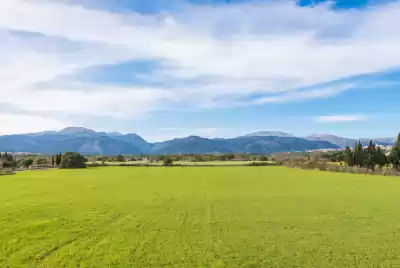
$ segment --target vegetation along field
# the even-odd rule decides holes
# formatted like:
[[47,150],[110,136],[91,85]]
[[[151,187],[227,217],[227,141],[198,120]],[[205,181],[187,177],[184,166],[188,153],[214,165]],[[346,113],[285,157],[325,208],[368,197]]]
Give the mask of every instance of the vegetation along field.
[[282,167],[162,167],[156,168],[106,167],[71,170],[27,171],[13,176],[2,176],[0,191],[0,267],[349,267],[390,267],[400,263],[400,182],[397,178],[301,170]]

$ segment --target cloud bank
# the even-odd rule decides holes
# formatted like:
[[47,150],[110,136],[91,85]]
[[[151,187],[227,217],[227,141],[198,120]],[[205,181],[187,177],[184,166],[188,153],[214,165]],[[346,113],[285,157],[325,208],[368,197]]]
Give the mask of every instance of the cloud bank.
[[320,116],[316,118],[316,121],[319,122],[331,123],[344,122],[349,122],[364,121],[368,118],[364,115],[330,115],[328,116]]
[[[290,102],[335,96],[358,86],[360,82],[354,83],[340,80],[353,76],[389,70],[400,66],[400,36],[398,32],[400,12],[400,0],[359,10],[336,10],[325,4],[308,7],[298,7],[294,1],[272,1],[213,6],[209,5],[198,6],[187,4],[178,9],[167,12],[145,15],[131,11],[122,13],[114,12],[104,9],[92,9],[70,2],[43,0],[34,1],[22,0],[1,0],[0,5],[0,78],[3,104],[12,107],[7,113],[21,113],[49,119],[41,122],[50,128],[60,127],[57,115],[69,113],[88,116],[109,116],[117,118],[134,118],[159,110],[179,107],[196,109],[230,107],[245,105],[265,105],[269,103]],[[132,82],[121,86],[112,69],[124,63],[146,61],[156,63],[152,67],[138,73],[132,70]],[[109,82],[105,84],[85,76],[88,69],[101,66],[110,66]]]

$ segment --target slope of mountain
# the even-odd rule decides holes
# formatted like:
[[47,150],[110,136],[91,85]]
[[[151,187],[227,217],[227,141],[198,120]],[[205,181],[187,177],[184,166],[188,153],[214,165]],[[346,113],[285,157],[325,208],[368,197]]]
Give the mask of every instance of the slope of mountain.
[[340,147],[341,148],[348,146],[352,147],[357,141],[358,140],[346,138],[333,135],[329,134],[312,134],[306,137],[306,139],[313,141],[327,141]]
[[79,152],[85,154],[105,154],[109,155],[120,154],[140,154],[142,151],[130,143],[119,140],[113,139],[107,136],[100,135],[88,136],[62,135],[58,134],[46,134],[38,136],[20,135],[0,136],[0,151],[17,152],[46,153],[53,153],[70,151]]
[[85,154],[105,154],[109,155],[124,154],[182,154],[223,153],[269,153],[287,151],[300,151],[331,148],[337,148],[339,147],[328,141],[320,140],[310,140],[294,137],[286,137],[291,134],[282,133],[285,137],[278,136],[281,133],[263,133],[265,136],[246,136],[230,139],[210,139],[194,136],[154,143],[149,143],[137,134],[127,134],[98,132],[84,128],[69,128],[56,132],[46,132],[17,135],[0,136],[0,151],[17,152],[47,153],[52,154],[59,152],[73,151]]
[[160,142],[154,144],[151,151],[154,154],[194,154],[217,153],[229,153],[234,151],[222,140],[218,139],[209,139],[196,136],[189,136],[189,137]]
[[109,133],[108,136],[116,140],[119,140],[130,144],[134,146],[139,149],[142,153],[150,153],[152,149],[152,144],[143,139],[142,137],[138,135],[133,133],[124,135],[119,133]]
[[280,137],[296,137],[293,135],[288,133],[277,131],[256,131],[258,132],[254,132],[243,135],[246,137],[252,137],[256,136],[265,137],[273,136]]
[[340,147],[340,148],[344,148],[347,146],[353,147],[355,143],[359,141],[361,142],[363,146],[365,146],[369,144],[370,140],[372,140],[379,145],[388,146],[390,146],[394,144],[395,140],[395,138],[372,138],[354,139],[342,137],[337,136],[329,134],[312,134],[306,137],[307,140],[316,141],[327,141]]
[[231,139],[208,139],[195,136],[191,136],[183,139],[176,139],[169,141],[154,144],[152,151],[155,154],[182,154],[193,153],[197,154],[206,153],[249,153],[260,154],[291,151],[300,151],[320,149],[330,148],[334,149],[339,147],[337,146],[325,141],[309,141],[304,139],[293,137],[280,137],[272,136],[262,137],[258,136],[252,137],[242,137]]

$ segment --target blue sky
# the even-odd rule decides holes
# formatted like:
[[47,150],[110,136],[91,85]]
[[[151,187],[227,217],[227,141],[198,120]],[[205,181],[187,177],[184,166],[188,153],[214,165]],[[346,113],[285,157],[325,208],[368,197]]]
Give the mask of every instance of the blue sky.
[[42,0],[38,1],[4,0],[0,2],[0,78],[2,94],[0,109],[0,133],[5,134],[55,130],[70,126],[82,126],[104,131],[135,132],[150,140],[160,140],[191,135],[211,137],[231,137],[258,130],[278,130],[300,135],[315,133],[329,133],[350,137],[384,137],[396,135],[399,131],[400,41],[399,29],[400,0],[315,1],[231,0],[154,0],[150,1],[128,0],[107,1],[103,0]]

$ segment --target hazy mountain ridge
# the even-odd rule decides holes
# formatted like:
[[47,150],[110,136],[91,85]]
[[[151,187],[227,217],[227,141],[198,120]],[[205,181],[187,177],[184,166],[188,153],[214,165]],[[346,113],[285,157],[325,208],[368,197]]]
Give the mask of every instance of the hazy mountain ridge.
[[[79,152],[85,154],[105,154],[109,155],[124,154],[193,154],[216,153],[255,153],[257,154],[292,151],[302,151],[324,149],[336,149],[354,145],[359,140],[341,137],[329,134],[312,134],[306,137],[296,137],[291,134],[278,131],[261,131],[250,133],[240,137],[227,139],[219,138],[210,139],[197,136],[193,136],[152,143],[147,141],[137,134],[131,133],[130,134],[98,132],[90,129],[78,127],[70,127],[59,131],[47,131],[36,133],[14,135],[0,136],[0,151],[17,152],[46,153],[50,154],[59,152],[72,151]],[[393,145],[395,138],[378,138],[373,140],[381,145]],[[359,139],[364,145],[368,143],[370,139]]]
[[[195,136],[191,136],[184,138],[174,139],[161,142],[150,143],[138,135],[133,133],[129,134],[98,132],[90,129],[70,127],[57,132],[53,131],[14,135],[0,136],[0,151],[17,152],[48,153],[53,153],[71,151],[79,152],[85,154],[105,154],[109,155],[124,154],[191,154],[214,153],[269,153],[287,151],[300,151],[331,148],[338,148],[338,146],[326,141],[312,141],[302,138],[295,137],[290,134],[279,132],[262,132],[263,136],[253,136],[249,134],[241,137],[228,139],[217,138],[211,139]],[[284,135],[284,136],[272,136],[277,134]]]
[[309,140],[316,141],[327,141],[340,147],[340,148],[344,148],[347,146],[353,147],[355,143],[359,141],[363,144],[361,145],[367,145],[370,141],[371,140],[378,144],[378,145],[389,146],[393,145],[395,141],[395,138],[367,138],[355,139],[342,137],[330,134],[311,134],[308,136],[304,138]]
[[266,137],[270,136],[281,137],[295,137],[295,136],[289,133],[282,132],[280,131],[255,131],[257,132],[248,133],[243,136],[246,137],[252,137],[257,136],[262,137],[266,136]]

